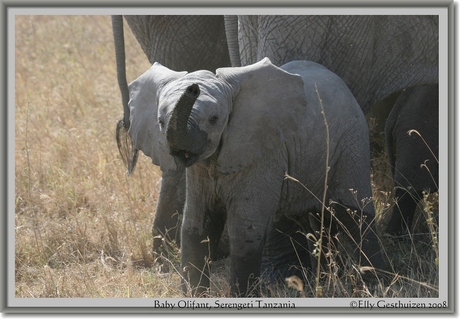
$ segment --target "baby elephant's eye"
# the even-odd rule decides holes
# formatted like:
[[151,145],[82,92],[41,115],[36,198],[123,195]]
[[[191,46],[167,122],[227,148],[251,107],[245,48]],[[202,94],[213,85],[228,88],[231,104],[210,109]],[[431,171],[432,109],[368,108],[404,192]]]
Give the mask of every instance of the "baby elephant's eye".
[[209,118],[209,122],[211,125],[215,125],[218,121],[219,117],[217,115],[213,115]]

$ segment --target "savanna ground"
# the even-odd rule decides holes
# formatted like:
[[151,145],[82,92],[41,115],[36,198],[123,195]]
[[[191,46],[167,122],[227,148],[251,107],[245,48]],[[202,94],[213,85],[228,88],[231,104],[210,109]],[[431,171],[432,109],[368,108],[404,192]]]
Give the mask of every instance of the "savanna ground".
[[[142,154],[134,174],[129,178],[119,155],[115,139],[115,126],[122,114],[121,99],[117,84],[110,16],[17,16],[16,20],[15,127],[15,291],[17,298],[70,297],[109,297],[114,298],[137,297],[182,297],[178,272],[159,273],[153,261],[151,230],[159,188],[160,171]],[[390,268],[389,285],[363,288],[354,271],[337,276],[328,273],[322,280],[322,296],[334,297],[438,297],[437,245],[436,238],[426,226],[426,211],[436,211],[437,199],[432,196],[424,210],[420,210],[412,239],[397,240],[381,236],[381,243]],[[373,175],[374,199],[378,216],[377,229],[383,229],[386,217],[383,212],[393,205],[386,159],[383,155],[375,159]],[[129,29],[125,27],[128,81],[132,81],[150,66],[144,54]],[[228,265],[225,260],[218,263],[212,277],[214,297],[225,297],[227,292]],[[271,293],[280,297],[297,295],[292,288],[279,287]],[[314,281],[305,285],[305,297],[315,296]],[[178,261],[178,255],[171,257],[174,264]]]

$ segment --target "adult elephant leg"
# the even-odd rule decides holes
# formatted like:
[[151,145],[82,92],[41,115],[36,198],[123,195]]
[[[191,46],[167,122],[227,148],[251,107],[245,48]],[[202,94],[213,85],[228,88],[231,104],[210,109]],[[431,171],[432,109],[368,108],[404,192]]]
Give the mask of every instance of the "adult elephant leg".
[[[175,242],[180,248],[180,229],[185,199],[185,190],[186,186],[185,181],[185,170],[178,170],[174,176],[167,175],[163,173],[157,207],[152,229],[153,241],[153,253],[159,257],[164,257],[168,258],[170,249],[168,249],[171,242]],[[168,263],[163,263],[163,271],[168,271]]]
[[438,172],[439,168],[438,161],[438,120],[439,116],[438,89],[437,85],[413,87],[404,91],[397,100],[385,124],[386,149],[395,185],[395,197],[397,201],[393,210],[386,232],[392,235],[402,235],[409,232],[418,202],[422,199],[424,191],[438,191]]
[[409,233],[412,222],[418,202],[417,198],[421,198],[417,194],[413,194],[402,188],[398,187],[395,191],[395,196],[396,202],[393,208],[390,219],[385,230],[386,233],[397,236],[404,235]]

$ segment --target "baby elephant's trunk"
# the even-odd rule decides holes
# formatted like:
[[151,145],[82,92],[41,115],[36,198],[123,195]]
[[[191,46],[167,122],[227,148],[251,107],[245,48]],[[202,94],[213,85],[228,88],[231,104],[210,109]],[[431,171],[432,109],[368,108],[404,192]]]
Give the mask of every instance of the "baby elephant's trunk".
[[187,127],[188,119],[192,110],[194,104],[200,93],[200,90],[197,84],[192,84],[187,88],[178,101],[172,113],[169,124],[167,130],[167,139],[171,146],[172,145],[178,146],[178,144],[182,144],[184,138],[187,134]]
[[190,115],[194,105],[200,93],[199,85],[193,84],[187,88],[178,101],[172,112],[170,120],[166,130],[166,136],[170,149],[171,155],[178,157],[183,161],[186,166],[193,164],[192,158],[196,159],[199,154],[204,150],[207,138],[207,134],[199,130],[200,129],[189,120]]

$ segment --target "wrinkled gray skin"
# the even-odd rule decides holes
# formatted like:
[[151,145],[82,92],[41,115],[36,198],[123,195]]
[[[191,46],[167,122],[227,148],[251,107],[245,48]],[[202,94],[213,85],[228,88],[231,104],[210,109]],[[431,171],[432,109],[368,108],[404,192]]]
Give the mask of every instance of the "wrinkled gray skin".
[[[237,16],[225,16],[228,46],[233,53],[230,57],[233,66],[246,65],[257,61],[266,55],[277,65],[297,59],[307,59],[321,63],[342,77],[355,95],[366,113],[372,108],[375,102],[394,92],[412,85],[437,82],[438,40],[438,24],[437,17],[423,16],[291,16],[284,17],[274,16],[240,16],[239,34]],[[158,234],[155,229],[170,229],[177,234],[177,220],[173,218],[183,205],[185,187],[179,185],[184,179],[178,172],[174,178],[163,175],[162,189],[156,217],[164,220],[154,222],[154,234]],[[159,61],[174,69],[191,70],[197,68],[215,70],[211,67],[202,66],[194,68],[184,67],[179,68],[174,65],[178,60],[189,61],[181,58],[185,55],[180,44],[176,60],[171,62],[163,62],[162,55],[171,51],[167,48],[159,51],[157,56],[149,55],[151,62]],[[149,33],[141,30],[149,30],[146,18],[139,18],[138,27],[132,28],[146,53],[154,42],[146,38],[142,41],[143,34]],[[166,187],[165,178],[170,178],[170,187]],[[167,43],[174,45],[173,37],[169,37]],[[280,244],[280,250],[284,250],[285,244]],[[186,56],[194,52],[186,50]],[[165,198],[173,198],[170,204]],[[274,237],[274,242],[283,242]],[[142,32],[135,32],[139,27]]]
[[[307,60],[316,62],[326,67],[343,79],[354,95],[365,114],[378,102],[392,93],[412,86],[438,83],[438,30],[439,24],[437,16],[399,16],[395,15],[381,16],[367,15],[339,16],[259,16],[236,16],[228,17],[228,33],[233,37],[238,36],[239,47],[230,42],[230,56],[240,56],[242,66],[249,65],[267,56],[277,67],[293,60]],[[238,29],[234,27],[235,22],[231,19],[239,21]]]
[[225,33],[224,17],[217,15],[208,15],[204,16],[190,15],[145,16],[139,15],[128,15],[124,17],[147,57],[151,63],[158,62],[170,68],[177,70],[194,71],[203,69],[213,71],[220,67],[231,65],[228,51],[227,40]]
[[[421,86],[408,89],[402,92],[395,104],[387,120],[385,127],[385,134],[388,154],[394,180],[395,188],[394,194],[397,201],[391,213],[391,217],[385,232],[394,235],[408,234],[418,202],[423,198],[423,191],[429,193],[438,191],[438,164],[439,132],[438,84],[430,86]],[[410,131],[416,130],[419,134]]]
[[[173,69],[192,71],[200,69],[214,70],[219,67],[230,66],[230,61],[225,33],[224,20],[223,16],[124,16],[144,52],[151,63],[158,62]],[[185,167],[178,166],[173,174],[163,173],[157,207],[152,232],[154,238],[153,249],[158,255],[163,252],[163,244],[171,240],[180,245],[180,225],[182,212],[185,200]],[[129,128],[129,112],[128,99],[136,99],[135,93],[128,91],[126,80],[124,61],[123,21],[121,16],[115,16],[113,22],[115,43],[117,58],[117,70],[122,93],[125,110],[125,131]],[[134,168],[137,156],[137,151],[119,145],[120,151],[129,163],[129,170],[131,173]],[[154,150],[153,145],[141,149],[145,155],[151,157],[154,164],[159,165],[159,156]],[[151,134],[157,134],[157,122],[155,118]],[[220,254],[225,255],[227,250],[223,244]]]
[[[260,276],[261,263],[265,243],[279,219],[296,221],[304,231],[319,235],[318,216],[322,208],[322,198],[325,193],[325,205],[334,210],[340,225],[346,228],[362,251],[355,249],[356,261],[359,265],[372,265],[379,269],[384,267],[374,226],[374,208],[371,199],[369,148],[367,126],[362,111],[351,93],[341,79],[325,68],[312,62],[300,61],[289,63],[280,69],[265,59],[256,64],[239,68],[220,68],[215,74],[208,71],[176,72],[156,63],[136,81],[131,84],[130,91],[137,96],[137,103],[131,102],[131,126],[129,132],[137,148],[155,148],[162,171],[172,173],[179,167],[186,166],[186,199],[182,226],[181,259],[185,289],[190,288],[193,295],[202,296],[209,286],[209,268],[205,261],[216,248],[225,223],[228,229],[230,244],[231,295],[235,296],[258,295],[254,289],[255,279]],[[327,122],[326,126],[316,91],[315,84],[320,95]],[[307,187],[308,191],[297,182],[285,178],[285,174],[295,177]],[[159,134],[153,134],[151,123],[159,122]],[[323,188],[327,175],[327,189]],[[362,221],[362,227],[358,227],[358,219]],[[330,214],[326,213],[327,220],[332,219]]]
[[[372,15],[336,16],[259,16],[232,16],[226,17],[227,38],[232,39],[238,37],[238,41],[229,41],[230,56],[233,62],[240,58],[240,65],[249,65],[267,56],[277,67],[293,60],[307,60],[319,63],[338,75],[348,86],[366,115],[374,117],[378,125],[375,132],[381,130],[395,100],[402,90],[413,86],[438,84],[439,21],[437,16],[399,16],[395,15],[381,16]],[[373,154],[378,154],[382,147],[374,143],[371,149]]]

